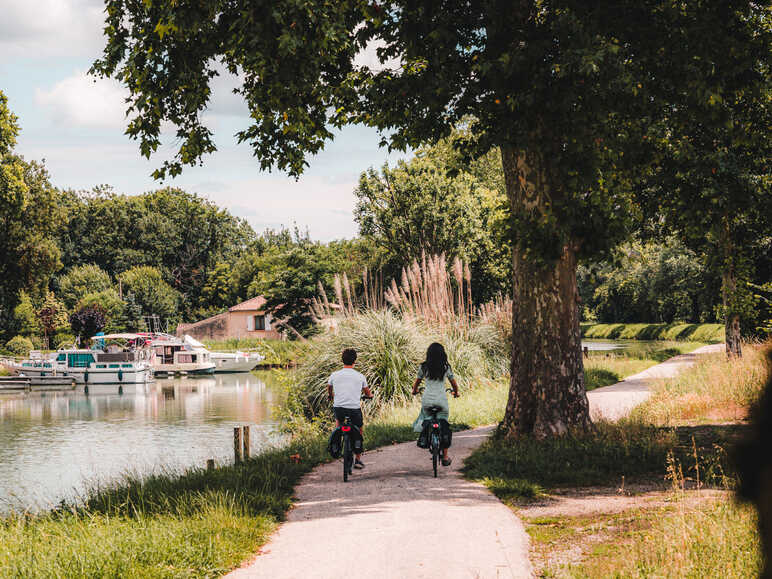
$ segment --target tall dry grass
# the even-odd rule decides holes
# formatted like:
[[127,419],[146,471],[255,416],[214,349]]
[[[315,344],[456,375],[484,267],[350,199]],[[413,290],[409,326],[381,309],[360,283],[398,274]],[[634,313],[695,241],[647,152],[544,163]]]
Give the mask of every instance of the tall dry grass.
[[394,280],[384,286],[380,278],[364,271],[362,288],[358,296],[345,273],[334,277],[333,302],[320,284],[318,297],[312,301],[311,313],[326,331],[312,339],[302,365],[293,376],[294,385],[288,389],[289,405],[310,419],[328,409],[326,382],[330,374],[341,367],[340,354],[344,348],[354,348],[359,354],[357,365],[374,389],[375,399],[364,407],[372,414],[377,414],[385,408],[408,403],[413,379],[430,343],[439,342],[444,345],[451,366],[463,391],[483,381],[500,377],[509,370],[509,336],[511,332],[511,301],[500,298],[476,310],[471,297],[471,271],[458,257],[449,266],[444,255],[424,256],[402,271],[400,283]]
[[650,399],[633,410],[632,418],[659,425],[670,426],[690,422],[732,421],[745,418],[751,405],[760,395],[769,371],[768,352],[772,347],[772,341],[761,345],[750,345],[746,347],[742,358],[728,359],[723,353],[701,357],[693,367],[670,379],[658,380],[652,387],[653,393]]

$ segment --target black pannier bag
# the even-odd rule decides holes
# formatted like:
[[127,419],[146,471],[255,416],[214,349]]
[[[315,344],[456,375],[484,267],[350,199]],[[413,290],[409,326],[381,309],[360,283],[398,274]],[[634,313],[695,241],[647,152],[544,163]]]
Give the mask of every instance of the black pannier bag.
[[328,443],[327,449],[332,458],[338,459],[342,455],[343,445],[343,434],[341,428],[337,427],[331,434]]
[[[328,443],[327,449],[332,458],[336,459],[341,457],[343,452],[343,432],[341,427],[337,427],[331,434]],[[353,454],[361,454],[363,451],[363,438],[359,429],[355,426],[351,426],[350,437]]]
[[430,446],[430,437],[432,426],[433,421],[430,419],[425,419],[422,424],[422,429],[420,433],[418,438],[417,445],[419,448],[428,449]]
[[440,428],[440,445],[441,449],[450,448],[452,443],[452,432],[449,425],[448,421],[441,419],[439,420]]
[[361,432],[358,427],[352,425],[350,436],[352,443],[352,449],[354,454],[361,454],[363,451],[363,438]]

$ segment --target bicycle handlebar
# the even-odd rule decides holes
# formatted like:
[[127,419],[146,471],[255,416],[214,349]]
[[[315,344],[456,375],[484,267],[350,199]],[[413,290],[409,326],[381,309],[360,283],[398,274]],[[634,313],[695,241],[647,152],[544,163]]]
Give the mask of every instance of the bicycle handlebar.
[[[453,393],[456,398],[457,396],[458,398],[459,394],[456,394],[452,388],[447,388],[446,387],[445,392],[449,393]],[[422,393],[425,389],[424,387],[420,387],[414,394]]]

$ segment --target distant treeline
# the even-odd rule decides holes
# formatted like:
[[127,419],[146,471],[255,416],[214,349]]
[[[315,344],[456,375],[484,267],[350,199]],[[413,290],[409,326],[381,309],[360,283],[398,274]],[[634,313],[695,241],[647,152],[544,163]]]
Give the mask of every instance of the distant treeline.
[[[374,290],[393,279],[399,283],[404,267],[423,256],[444,254],[449,264],[457,257],[468,265],[473,303],[480,304],[512,291],[511,227],[499,151],[471,160],[462,157],[448,139],[418,150],[413,159],[363,173],[354,192],[357,200],[353,213],[361,234],[355,239],[322,243],[297,230],[255,232],[248,223],[204,198],[172,187],[135,195],[117,194],[105,185],[86,192],[54,188],[43,164],[13,154],[17,125],[0,92],[0,166],[2,172],[0,214],[0,345],[17,336],[38,346],[72,340],[72,327],[103,327],[106,331],[142,330],[144,316],[156,315],[172,329],[180,321],[191,322],[209,316],[256,295],[265,295],[276,320],[288,326],[288,336],[306,335],[316,330],[308,305],[321,286],[332,296],[334,274],[346,273],[355,293],[366,268]],[[689,248],[675,238],[657,234],[642,223],[636,232],[601,261],[579,264],[578,281],[583,321],[596,322],[712,323],[721,321],[721,269],[712,252]],[[768,323],[772,272],[772,236],[757,238],[744,249],[745,258],[739,289],[744,299],[743,330],[752,333]],[[29,342],[17,342],[17,350],[23,351]],[[72,323],[71,315],[88,310]]]

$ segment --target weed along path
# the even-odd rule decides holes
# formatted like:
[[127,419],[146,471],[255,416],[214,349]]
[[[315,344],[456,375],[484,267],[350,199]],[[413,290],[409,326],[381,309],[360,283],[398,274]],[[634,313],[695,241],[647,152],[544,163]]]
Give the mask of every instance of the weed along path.
[[651,395],[649,384],[652,380],[673,377],[682,370],[694,364],[699,355],[719,353],[725,351],[725,345],[722,343],[703,346],[690,353],[678,355],[635,375],[629,376],[620,382],[606,387],[598,388],[587,393],[590,406],[590,412],[593,420],[604,419],[614,421],[627,415],[634,407],[643,402]]
[[355,471],[349,483],[343,483],[340,460],[320,466],[307,475],[296,489],[297,503],[272,539],[250,563],[230,574],[230,578],[324,578],[361,577],[367,579],[438,578],[449,579],[462,578],[497,579],[530,577],[532,572],[528,556],[529,541],[523,525],[514,513],[481,485],[464,479],[460,471],[464,459],[487,438],[493,428],[488,427],[455,433],[451,453],[454,462],[434,479],[428,452],[418,448],[414,442],[396,445],[365,453],[365,471]]

